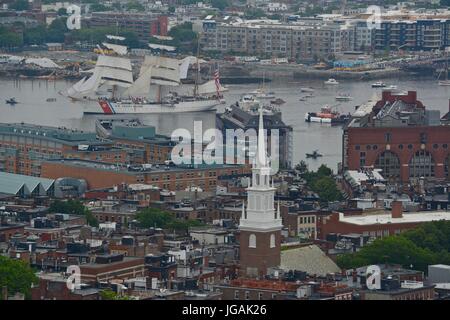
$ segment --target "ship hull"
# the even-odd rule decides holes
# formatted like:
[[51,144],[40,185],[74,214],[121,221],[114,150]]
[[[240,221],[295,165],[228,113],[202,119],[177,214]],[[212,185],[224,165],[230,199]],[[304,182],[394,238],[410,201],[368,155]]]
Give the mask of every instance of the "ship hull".
[[174,113],[195,112],[211,110],[212,109],[221,103],[219,100],[207,100],[187,101],[171,104],[152,103],[142,104],[115,102],[103,100],[98,101],[93,101],[84,105],[84,110],[82,111],[86,114],[151,114]]

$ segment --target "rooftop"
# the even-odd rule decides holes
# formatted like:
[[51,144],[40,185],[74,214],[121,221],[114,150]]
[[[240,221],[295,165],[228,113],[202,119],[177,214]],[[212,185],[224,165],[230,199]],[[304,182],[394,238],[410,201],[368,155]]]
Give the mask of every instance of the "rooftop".
[[60,127],[52,127],[22,123],[6,124],[0,124],[0,134],[5,134],[21,136],[25,136],[44,139],[71,145],[87,144],[92,145],[98,145],[108,143],[105,141],[98,140],[95,133],[87,132]]
[[144,173],[159,173],[182,172],[198,170],[212,170],[222,168],[234,168],[239,167],[242,165],[222,164],[213,164],[209,165],[205,164],[193,165],[165,166],[154,166],[150,169],[142,171],[130,171],[126,166],[118,164],[114,164],[96,161],[85,160],[71,159],[56,159],[52,160],[46,160],[46,162],[63,164],[65,165],[83,168],[92,168],[92,169],[116,172],[133,175],[141,175]]
[[400,218],[392,218],[391,212],[384,214],[370,214],[358,216],[346,216],[345,217],[343,213],[339,213],[339,218],[340,222],[342,222],[357,225],[389,224],[392,223],[419,223],[435,221],[444,220],[450,221],[450,211],[420,211],[422,212],[408,213],[403,213],[403,216]]

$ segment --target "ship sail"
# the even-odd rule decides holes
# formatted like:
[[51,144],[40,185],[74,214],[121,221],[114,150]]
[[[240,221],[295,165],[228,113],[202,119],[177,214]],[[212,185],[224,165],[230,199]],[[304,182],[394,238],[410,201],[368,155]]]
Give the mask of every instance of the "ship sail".
[[68,95],[72,97],[77,97],[97,91],[98,87],[105,84],[114,86],[118,86],[128,88],[133,84],[132,69],[130,60],[122,58],[101,55],[99,56],[92,75],[89,79],[84,78],[68,89]]
[[199,86],[198,87],[198,94],[201,95],[217,94],[217,91],[222,92],[228,91],[228,88],[226,88],[222,86],[219,84],[219,90],[217,90],[216,82],[215,80],[211,80]]
[[112,50],[118,54],[121,55],[126,55],[128,51],[126,46],[114,44],[103,42],[102,45],[106,47],[108,49]]
[[131,63],[129,59],[107,56],[99,56],[97,62],[95,69],[99,72],[102,82],[102,84],[115,85],[123,87],[129,87],[133,84],[132,70]]
[[140,72],[140,76],[150,68],[151,68],[151,78],[150,83],[153,84],[168,86],[180,86],[180,79],[179,60],[175,59],[157,56],[146,56],[143,63]]
[[128,88],[124,93],[124,95],[129,96],[136,96],[140,95],[142,96],[146,96],[149,94],[150,90],[150,84],[152,72],[152,68],[151,67],[144,70],[143,71],[143,72],[133,84],[133,85]]

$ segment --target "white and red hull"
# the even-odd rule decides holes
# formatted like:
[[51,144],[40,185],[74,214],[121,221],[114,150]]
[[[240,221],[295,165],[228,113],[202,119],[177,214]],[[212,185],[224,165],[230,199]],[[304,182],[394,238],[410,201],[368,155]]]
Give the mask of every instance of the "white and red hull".
[[138,104],[130,102],[114,102],[107,100],[89,101],[89,103],[84,104],[84,113],[87,114],[150,114],[171,113],[194,112],[210,110],[221,103],[219,100],[214,100],[209,100],[183,101],[171,104],[167,103],[138,103]]

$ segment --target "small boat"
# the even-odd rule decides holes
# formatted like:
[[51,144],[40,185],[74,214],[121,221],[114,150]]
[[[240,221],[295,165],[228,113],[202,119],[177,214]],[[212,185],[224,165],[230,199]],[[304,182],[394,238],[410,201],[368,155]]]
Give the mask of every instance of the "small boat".
[[307,87],[304,87],[300,88],[301,93],[302,92],[309,93],[313,93],[315,90],[313,88]]
[[442,80],[438,82],[439,86],[450,86],[450,80]]
[[372,88],[382,88],[386,87],[386,84],[380,81],[378,81],[372,84]]
[[324,84],[329,85],[338,85],[339,83],[338,81],[333,78],[332,78],[328,79],[328,80],[324,82]]
[[338,101],[349,101],[353,99],[349,94],[339,94],[334,98]]
[[280,105],[284,104],[286,102],[282,99],[280,98],[276,98],[278,99],[272,100],[270,102],[271,104]]
[[6,102],[7,104],[14,105],[18,103],[14,97],[11,98],[6,100]]
[[349,120],[351,116],[349,115],[342,115],[337,111],[331,107],[329,106],[323,106],[320,112],[307,112],[305,115],[305,122],[311,122],[324,123],[334,125],[344,124]]
[[47,98],[46,101],[49,102],[55,102],[56,100],[56,98]]
[[312,158],[315,159],[319,157],[322,157],[322,154],[318,153],[318,150],[314,150],[313,153],[306,153],[306,157],[308,158]]
[[276,98],[275,93],[271,91],[267,92],[266,91],[264,88],[260,88],[255,90],[249,93],[253,95],[257,98],[260,99],[274,99]]

